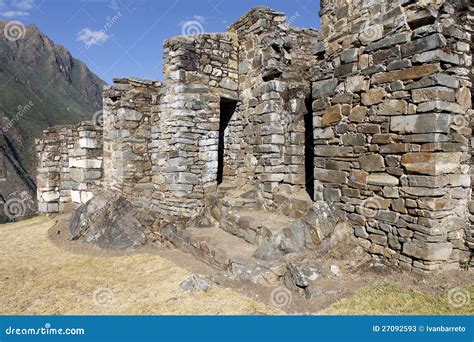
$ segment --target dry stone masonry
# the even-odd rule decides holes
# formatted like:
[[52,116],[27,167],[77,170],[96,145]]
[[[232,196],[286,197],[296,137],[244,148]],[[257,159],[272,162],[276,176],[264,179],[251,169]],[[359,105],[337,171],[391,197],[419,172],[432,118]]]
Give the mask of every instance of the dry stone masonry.
[[[74,126],[49,128],[38,142],[38,197],[40,213],[60,213],[77,207],[73,235],[97,238],[98,234],[82,234],[89,224],[99,230],[97,212],[113,213],[112,207],[128,211],[126,220],[135,226],[131,235],[125,223],[117,221],[121,235],[128,237],[118,243],[123,248],[137,243],[131,238],[166,240],[213,263],[239,274],[258,274],[267,280],[271,278],[262,268],[283,279],[299,268],[290,263],[282,274],[267,263],[301,253],[331,249],[348,235],[369,253],[380,255],[405,269],[422,273],[458,267],[473,262],[474,230],[471,171],[473,68],[472,64],[473,6],[467,1],[431,1],[321,0],[321,31],[292,28],[283,15],[266,8],[255,8],[231,25],[227,33],[181,36],[165,41],[164,82],[132,78],[118,79],[104,89],[103,119]],[[234,261],[245,256],[255,261],[252,265]],[[110,246],[110,239],[100,241],[101,246]],[[136,229],[141,223],[143,232]]]

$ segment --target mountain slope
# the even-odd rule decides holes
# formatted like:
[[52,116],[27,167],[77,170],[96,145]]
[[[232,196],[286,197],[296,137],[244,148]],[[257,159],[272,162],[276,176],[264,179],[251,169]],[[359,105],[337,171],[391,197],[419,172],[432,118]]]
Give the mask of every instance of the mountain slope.
[[[46,36],[34,25],[25,26],[25,36],[15,41],[9,40],[4,32],[4,27],[8,22],[0,21],[0,153],[9,162],[14,158],[15,170],[21,169],[26,170],[31,179],[35,179],[36,158],[33,139],[41,137],[42,131],[48,127],[60,124],[74,124],[92,117],[94,113],[102,108],[102,86],[106,83],[90,71],[85,64],[78,60],[73,58],[67,49],[56,44]],[[0,195],[6,198],[11,190],[0,183]],[[26,181],[25,188],[31,188],[30,182]],[[26,174],[16,175],[24,179]]]

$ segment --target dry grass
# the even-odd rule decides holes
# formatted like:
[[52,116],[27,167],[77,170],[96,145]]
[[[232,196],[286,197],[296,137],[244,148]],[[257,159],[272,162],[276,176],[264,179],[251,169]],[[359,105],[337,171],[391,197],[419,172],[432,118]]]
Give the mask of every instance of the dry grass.
[[179,288],[179,283],[188,277],[189,273],[171,262],[156,255],[146,254],[138,254],[109,258],[73,254],[58,248],[47,238],[47,231],[54,224],[53,220],[42,217],[0,226],[0,314],[65,315],[83,314],[88,315],[116,315],[127,314],[136,315],[155,314],[160,315],[243,314],[261,313],[275,314],[280,312],[232,290],[214,286],[209,292],[185,293]]
[[[48,239],[47,231],[55,222],[43,216],[14,224],[0,225],[0,315],[20,314],[99,315],[157,315],[250,314],[279,314],[283,313],[233,290],[215,286],[210,291],[190,294],[181,291],[178,284],[189,276],[188,271],[157,255],[145,253],[111,257],[74,254],[59,248]],[[425,293],[408,286],[386,282],[380,282],[359,290],[351,297],[340,301],[318,313],[332,315],[406,315],[410,314],[443,315],[474,315],[474,285],[464,286],[463,291],[472,299],[460,308],[450,305],[448,295],[437,295]]]
[[455,307],[451,304],[447,294],[440,296],[432,295],[413,290],[411,288],[385,282],[380,282],[362,289],[353,296],[337,303],[320,313],[330,315],[474,315],[474,285],[468,286],[463,288],[459,288],[458,293],[459,297],[451,299],[457,305],[464,304],[459,307]]

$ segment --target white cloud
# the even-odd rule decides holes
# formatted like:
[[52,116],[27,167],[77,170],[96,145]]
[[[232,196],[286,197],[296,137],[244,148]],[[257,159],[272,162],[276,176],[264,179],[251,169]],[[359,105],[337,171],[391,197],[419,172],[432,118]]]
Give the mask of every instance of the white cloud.
[[1,15],[2,16],[7,18],[24,17],[29,16],[30,14],[29,12],[21,11],[8,11],[0,13]]
[[11,4],[15,9],[25,11],[33,9],[34,5],[34,0],[12,0]]
[[88,28],[85,28],[78,32],[77,37],[77,41],[81,41],[82,42],[87,46],[89,47],[94,45],[98,45],[106,42],[110,37],[106,32],[102,31],[94,31]]

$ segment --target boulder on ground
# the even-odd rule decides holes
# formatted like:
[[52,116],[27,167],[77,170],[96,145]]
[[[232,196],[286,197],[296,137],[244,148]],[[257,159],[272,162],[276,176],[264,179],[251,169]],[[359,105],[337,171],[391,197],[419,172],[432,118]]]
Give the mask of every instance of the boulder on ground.
[[112,250],[129,250],[144,245],[146,242],[145,227],[138,221],[137,216],[138,210],[128,201],[123,197],[111,191],[106,191],[98,194],[86,203],[80,206],[73,214],[70,221],[70,232],[72,240],[95,244],[100,248]]
[[181,281],[180,287],[183,291],[187,292],[206,291],[208,290],[210,286],[209,285],[205,280],[200,277],[196,275],[191,275],[191,276],[182,282]]

